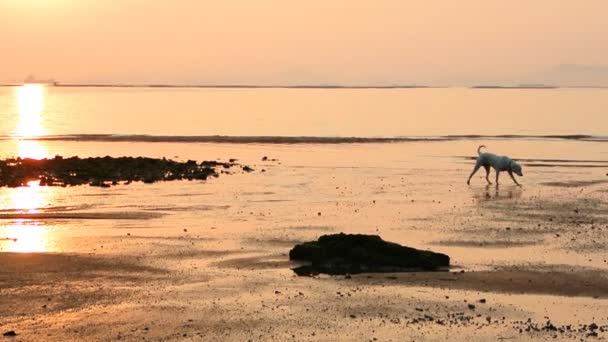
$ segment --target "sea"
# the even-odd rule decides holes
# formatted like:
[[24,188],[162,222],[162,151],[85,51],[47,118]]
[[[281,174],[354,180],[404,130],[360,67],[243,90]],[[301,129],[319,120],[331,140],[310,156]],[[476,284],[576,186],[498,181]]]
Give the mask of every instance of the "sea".
[[[25,188],[0,188],[0,251],[33,252],[104,253],[102,241],[111,237],[141,234],[161,238],[201,229],[228,248],[258,233],[300,225],[363,232],[385,231],[385,235],[400,241],[399,228],[419,226],[422,219],[440,213],[446,215],[446,207],[429,205],[438,202],[455,207],[479,198],[538,195],[544,182],[601,181],[608,180],[608,89],[577,88],[523,89],[422,88],[256,88],[76,87],[27,85],[0,88],[0,157],[45,158],[57,156],[143,156],[183,160],[237,160],[242,165],[252,166],[254,173],[238,172],[207,181],[120,185],[107,189],[92,187],[44,187],[34,182]],[[489,151],[521,161],[524,170],[523,189],[515,188],[505,174],[501,180],[507,190],[503,193],[486,190],[483,172],[479,172],[470,187],[465,185],[480,144]],[[361,217],[353,207],[373,201],[392,203],[389,210],[376,209]],[[421,231],[413,241],[425,248],[433,238]],[[128,245],[123,252],[128,254],[137,246]],[[427,205],[404,207],[405,202]],[[112,252],[121,252],[116,244]]]

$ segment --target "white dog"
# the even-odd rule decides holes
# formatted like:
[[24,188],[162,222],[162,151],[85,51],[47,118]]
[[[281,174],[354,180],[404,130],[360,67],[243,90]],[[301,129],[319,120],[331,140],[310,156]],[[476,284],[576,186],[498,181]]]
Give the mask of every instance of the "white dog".
[[519,186],[522,186],[517,181],[513,175],[513,173],[523,177],[522,169],[520,165],[509,157],[496,155],[491,153],[481,153],[481,148],[485,148],[485,145],[480,145],[477,150],[478,156],[475,166],[466,183],[470,185],[470,181],[474,174],[483,166],[486,171],[486,179],[488,184],[492,184],[489,179],[490,167],[494,168],[496,175],[496,186],[498,186],[499,175],[501,171],[507,171],[514,182]]

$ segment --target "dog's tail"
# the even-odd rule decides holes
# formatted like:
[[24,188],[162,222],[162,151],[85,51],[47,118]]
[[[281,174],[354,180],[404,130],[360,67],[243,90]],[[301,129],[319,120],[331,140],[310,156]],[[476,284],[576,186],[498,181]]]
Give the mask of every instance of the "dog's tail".
[[477,150],[478,155],[482,154],[481,153],[481,149],[483,148],[487,148],[486,147],[485,145],[480,145]]

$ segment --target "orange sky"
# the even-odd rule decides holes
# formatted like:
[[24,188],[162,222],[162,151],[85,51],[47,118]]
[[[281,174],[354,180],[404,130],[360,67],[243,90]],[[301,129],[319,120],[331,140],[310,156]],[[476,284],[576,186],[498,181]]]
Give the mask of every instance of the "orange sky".
[[351,84],[467,83],[514,79],[561,64],[608,65],[608,1],[518,0],[513,1],[475,0],[462,1],[419,0],[318,0],[296,1],[259,0],[183,0],[163,1],[141,0],[0,0],[0,79],[21,80],[30,73],[42,77],[53,77],[66,82],[195,83],[241,83],[264,84],[332,83]]

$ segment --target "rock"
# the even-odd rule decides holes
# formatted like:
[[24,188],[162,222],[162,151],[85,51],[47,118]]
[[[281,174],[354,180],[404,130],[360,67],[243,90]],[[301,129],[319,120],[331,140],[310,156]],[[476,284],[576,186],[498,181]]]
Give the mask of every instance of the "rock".
[[311,264],[293,268],[296,274],[302,276],[309,276],[324,273],[332,275],[341,275],[363,273],[396,272],[418,271],[422,270],[429,271],[436,271],[449,266],[450,259],[448,255],[427,251],[419,250],[383,240],[377,235],[349,234],[339,233],[341,234],[323,235],[316,241],[306,242],[295,246],[289,253],[290,260],[306,261]]
[[474,304],[468,304],[468,308],[471,310],[475,310],[475,308],[476,308]]
[[254,169],[248,166],[244,166],[243,165],[242,170],[246,172],[250,172],[254,171]]
[[[199,164],[195,161],[179,162],[173,160],[141,157],[108,157],[82,158],[76,157],[64,158],[59,155],[54,158],[37,160],[28,158],[11,158],[0,160],[0,186],[16,187],[23,186],[31,180],[39,180],[41,186],[61,186],[88,185],[106,188],[124,182],[123,184],[129,184],[134,181],[140,181],[146,183],[154,183],[159,181],[186,180],[204,180],[211,176],[216,177],[220,174],[215,169],[219,167],[230,168],[235,164],[212,161],[204,161]],[[244,170],[253,170],[245,165]]]
[[12,331],[7,331],[3,333],[3,336],[6,337],[14,337],[18,335],[15,331],[11,330]]

